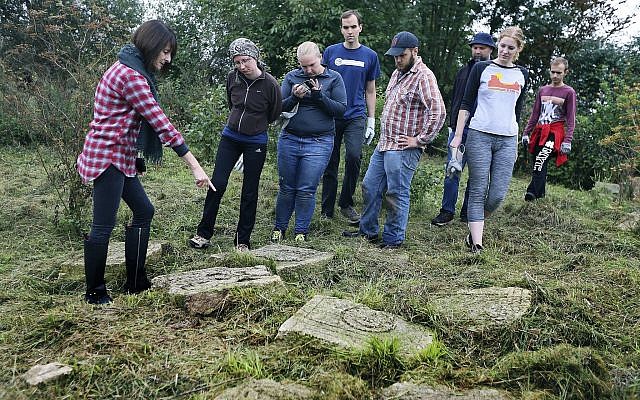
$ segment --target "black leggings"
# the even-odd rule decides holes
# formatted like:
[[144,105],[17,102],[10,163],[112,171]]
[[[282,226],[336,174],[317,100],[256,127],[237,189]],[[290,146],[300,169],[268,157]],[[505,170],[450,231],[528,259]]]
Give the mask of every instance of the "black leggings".
[[154,214],[154,207],[151,203],[137,177],[127,177],[111,164],[93,183],[93,219],[88,241],[98,244],[107,244],[116,222],[117,213],[121,197],[134,214],[130,226],[136,228],[149,228]]

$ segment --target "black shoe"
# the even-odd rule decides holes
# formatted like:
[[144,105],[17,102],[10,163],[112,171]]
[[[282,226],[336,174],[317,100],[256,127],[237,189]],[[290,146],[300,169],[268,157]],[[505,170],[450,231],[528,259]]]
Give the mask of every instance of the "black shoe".
[[464,240],[465,245],[470,249],[473,247],[473,243],[471,233],[468,233]]
[[449,223],[453,220],[454,216],[453,213],[441,210],[439,214],[436,217],[431,220],[431,224],[437,226],[443,226]]
[[393,244],[383,243],[378,246],[381,249],[390,250],[399,249],[402,245],[402,243]]
[[352,206],[348,206],[350,207],[340,208],[340,213],[348,220],[349,224],[353,225],[355,226],[359,224],[361,216],[356,211]]
[[352,238],[361,237],[366,238],[367,241],[371,243],[376,243],[380,240],[379,239],[378,235],[366,235],[359,231],[359,230],[354,231],[350,231],[346,230],[342,232],[342,236],[345,237]]
[[470,249],[470,253],[478,255],[484,251],[483,246],[479,244],[473,244]]
[[112,302],[112,298],[108,295],[105,288],[104,292],[101,290],[90,293],[86,293],[84,296],[84,301],[90,304],[101,305],[108,304]]
[[532,201],[536,199],[536,197],[533,193],[529,192],[526,192],[524,198],[525,201]]

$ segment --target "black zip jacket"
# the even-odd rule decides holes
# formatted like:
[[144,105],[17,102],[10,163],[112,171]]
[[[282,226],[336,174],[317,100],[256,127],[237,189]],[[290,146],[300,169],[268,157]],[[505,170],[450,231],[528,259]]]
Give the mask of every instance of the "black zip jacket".
[[227,123],[228,127],[236,132],[246,135],[251,136],[267,131],[268,124],[275,121],[282,111],[282,97],[280,87],[275,78],[268,73],[263,71],[259,77],[252,81],[248,79],[240,72],[235,69],[228,74],[226,85],[227,97],[230,112]]

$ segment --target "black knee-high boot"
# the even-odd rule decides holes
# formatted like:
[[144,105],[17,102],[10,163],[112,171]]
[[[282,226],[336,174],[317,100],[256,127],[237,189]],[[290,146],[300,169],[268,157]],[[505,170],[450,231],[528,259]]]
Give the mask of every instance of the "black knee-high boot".
[[92,304],[106,304],[112,302],[112,298],[108,295],[104,278],[108,248],[108,244],[97,244],[84,239],[84,263],[87,288],[85,296],[85,301]]
[[147,277],[145,266],[148,244],[150,232],[150,228],[136,228],[127,226],[125,232],[125,258],[126,264],[127,278],[124,289],[131,294],[139,293],[150,288],[151,284]]

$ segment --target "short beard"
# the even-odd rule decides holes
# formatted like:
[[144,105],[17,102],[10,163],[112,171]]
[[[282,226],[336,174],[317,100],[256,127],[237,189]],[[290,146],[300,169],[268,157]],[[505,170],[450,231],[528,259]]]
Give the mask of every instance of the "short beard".
[[401,72],[405,73],[409,71],[414,65],[415,63],[415,58],[412,54],[408,64],[406,68],[401,69]]
[[475,62],[482,61],[486,61],[490,59],[490,56],[485,57],[481,55],[476,55],[478,56],[474,56],[473,59]]

